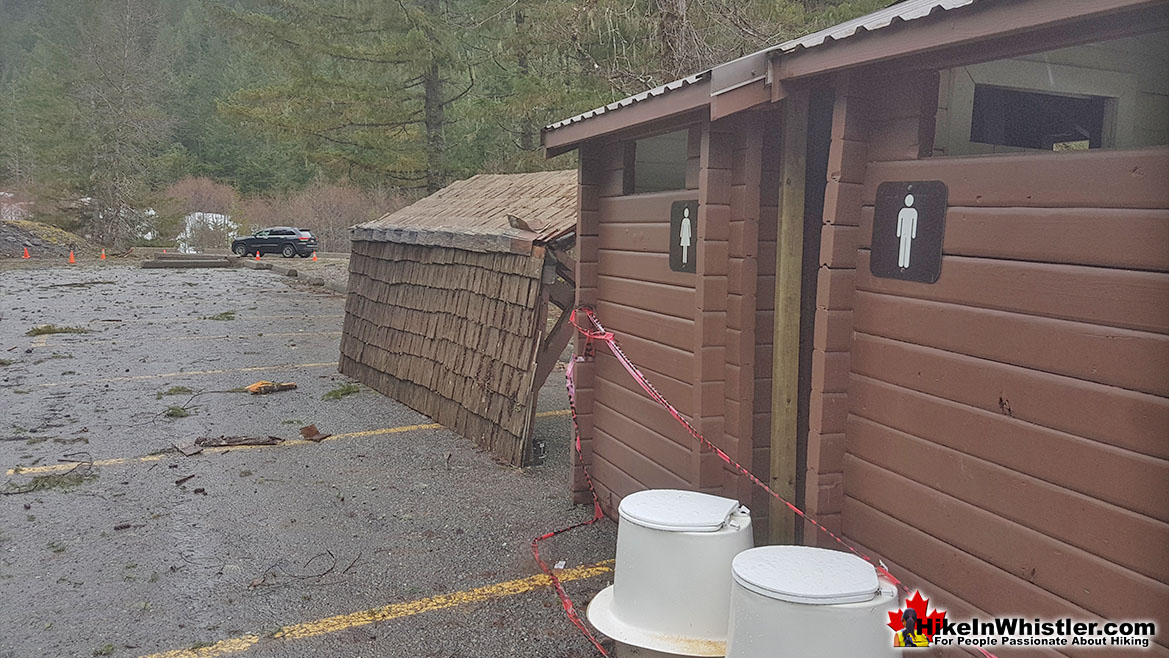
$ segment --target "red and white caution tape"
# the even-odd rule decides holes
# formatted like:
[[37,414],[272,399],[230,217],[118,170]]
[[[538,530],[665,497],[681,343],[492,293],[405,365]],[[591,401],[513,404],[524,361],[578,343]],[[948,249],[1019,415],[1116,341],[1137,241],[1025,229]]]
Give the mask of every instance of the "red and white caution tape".
[[[695,429],[651,383],[623,352],[612,332],[607,331],[591,308],[581,307],[573,310],[569,321],[585,338],[584,356],[573,358],[565,372],[575,437],[575,447],[594,505],[594,515],[592,519],[541,536],[532,541],[532,550],[543,571],[549,575],[570,621],[582,631],[603,656],[609,655],[581,620],[559,581],[540,557],[538,547],[539,542],[562,533],[597,522],[604,516],[583,456],[576,408],[573,372],[576,360],[593,357],[593,341],[604,342],[618,361],[650,398],[668,412],[701,445],[711,450],[725,463],[785,506],[799,517],[825,533],[850,552],[866,561],[904,593],[909,594],[909,589],[882,564],[861,552],[795,505],[783,497]],[[590,327],[581,326],[577,320],[578,311],[588,319]],[[986,658],[997,658],[980,647],[979,652]]]
[[602,655],[607,657],[610,655],[581,619],[572,602],[555,573],[541,557],[539,549],[540,542],[581,527],[589,526],[603,519],[604,514],[583,458],[580,433],[575,402],[575,391],[573,373],[576,356],[569,363],[566,369],[566,382],[570,407],[570,412],[574,429],[576,455],[582,467],[587,485],[593,501],[594,511],[592,518],[545,534],[531,540],[531,549],[534,557],[543,572],[549,577],[556,592],[569,619],[586,637]]

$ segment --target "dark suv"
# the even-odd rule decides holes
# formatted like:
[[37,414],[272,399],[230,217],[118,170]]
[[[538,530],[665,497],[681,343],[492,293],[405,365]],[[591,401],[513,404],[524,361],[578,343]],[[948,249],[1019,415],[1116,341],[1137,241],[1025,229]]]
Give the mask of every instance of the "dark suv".
[[238,256],[250,256],[256,254],[280,253],[284,258],[291,258],[298,255],[303,258],[307,258],[318,249],[318,242],[309,230],[290,227],[273,227],[258,231],[252,235],[238,238],[233,241],[231,249]]

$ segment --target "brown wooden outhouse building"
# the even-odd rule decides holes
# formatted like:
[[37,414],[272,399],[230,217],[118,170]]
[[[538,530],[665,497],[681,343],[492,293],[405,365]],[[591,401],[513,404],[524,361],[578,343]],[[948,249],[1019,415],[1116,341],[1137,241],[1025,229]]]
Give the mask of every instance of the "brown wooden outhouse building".
[[[707,437],[852,543],[882,559],[910,585],[926,588],[958,616],[1016,613],[1033,616],[1169,620],[1169,24],[1169,2],[1141,0],[908,0],[867,16],[768,49],[546,127],[542,138],[548,154],[579,152],[577,301],[590,306],[659,389]],[[622,497],[644,488],[678,486],[750,500],[757,524],[774,540],[829,545],[831,540],[795,520],[690,438],[672,418],[649,400],[605,349],[577,368],[582,444],[603,503],[611,514]],[[1151,653],[1169,657],[1163,632]]]

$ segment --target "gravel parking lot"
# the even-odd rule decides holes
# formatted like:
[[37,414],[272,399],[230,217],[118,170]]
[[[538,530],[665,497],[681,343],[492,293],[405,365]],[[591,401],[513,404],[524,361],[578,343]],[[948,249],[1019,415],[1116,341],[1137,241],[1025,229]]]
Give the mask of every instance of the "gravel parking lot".
[[[0,656],[426,656],[457,657],[510,656],[583,657],[594,653],[567,620],[529,555],[529,538],[590,516],[591,510],[570,505],[566,479],[571,428],[561,374],[554,373],[542,393],[537,431],[550,446],[546,465],[523,470],[502,466],[464,440],[404,406],[349,381],[335,372],[344,298],[267,272],[247,270],[145,270],[109,263],[90,263],[68,268],[0,268],[0,470],[5,473],[0,500]],[[566,587],[580,606],[609,582],[616,526],[607,522],[548,541],[549,562],[565,561]],[[278,445],[211,449],[186,457],[173,447],[223,435],[284,438]],[[296,382],[294,390],[255,397],[238,389],[261,379]],[[299,440],[297,429],[310,423],[334,437],[319,443]]]

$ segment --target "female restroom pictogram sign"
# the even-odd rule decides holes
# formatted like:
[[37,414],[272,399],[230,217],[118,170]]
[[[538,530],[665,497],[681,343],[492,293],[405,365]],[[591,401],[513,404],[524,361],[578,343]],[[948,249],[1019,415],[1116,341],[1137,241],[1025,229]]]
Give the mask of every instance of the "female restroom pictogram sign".
[[698,200],[674,202],[671,206],[669,240],[669,265],[671,270],[681,272],[696,272],[696,267],[698,228]]
[[878,186],[875,204],[870,259],[870,270],[874,276],[934,284],[940,276],[948,191],[943,181],[915,181],[911,182],[885,182]]

